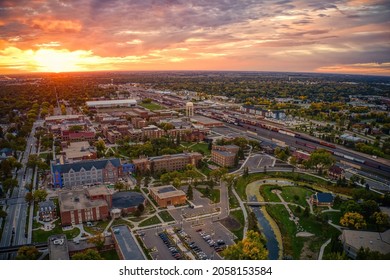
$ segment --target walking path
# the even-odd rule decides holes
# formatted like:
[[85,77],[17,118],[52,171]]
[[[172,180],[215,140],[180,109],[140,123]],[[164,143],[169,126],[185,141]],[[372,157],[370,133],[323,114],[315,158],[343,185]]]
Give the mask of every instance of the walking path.
[[318,260],[322,260],[323,254],[326,247],[331,241],[331,239],[329,239],[321,246],[318,258]]

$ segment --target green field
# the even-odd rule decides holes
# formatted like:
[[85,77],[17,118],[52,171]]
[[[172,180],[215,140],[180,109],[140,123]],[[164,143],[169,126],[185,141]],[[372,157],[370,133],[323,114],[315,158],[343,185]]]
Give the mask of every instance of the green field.
[[245,224],[244,217],[242,210],[236,210],[230,212],[230,216],[232,216],[235,220],[239,222],[241,226],[239,229],[233,230],[232,231],[233,234],[236,235],[236,236],[238,240],[242,240],[243,238],[243,229]]
[[[293,203],[298,204],[304,207],[307,207],[308,205],[306,201],[306,198],[311,196],[314,192],[311,190],[302,187],[288,186],[289,187],[284,187],[283,186],[281,195],[286,202],[290,202]],[[298,200],[294,199],[298,197]]]
[[281,202],[277,195],[276,194],[272,192],[272,190],[277,189],[281,190],[282,188],[283,187],[272,185],[262,185],[260,188],[260,193],[262,197],[263,197],[265,201],[274,202]]
[[162,218],[164,222],[169,222],[174,221],[174,218],[170,215],[168,211],[162,211],[158,213],[161,218]]
[[209,149],[208,148],[209,145],[208,144],[204,142],[199,142],[201,143],[197,143],[191,146],[190,149],[195,152],[198,152],[204,155],[210,155],[211,153]]
[[147,219],[139,224],[139,227],[143,227],[151,225],[160,224],[161,222],[157,217],[156,215],[153,216]]
[[166,108],[158,104],[152,102],[150,103],[142,103],[144,102],[138,104],[138,105],[143,107],[152,111],[155,110],[159,110],[164,109]]

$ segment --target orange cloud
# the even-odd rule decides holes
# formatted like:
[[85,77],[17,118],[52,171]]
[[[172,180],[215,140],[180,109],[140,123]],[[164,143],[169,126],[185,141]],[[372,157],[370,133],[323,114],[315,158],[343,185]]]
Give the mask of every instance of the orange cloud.
[[390,74],[390,63],[359,63],[355,64],[335,65],[330,66],[326,66],[316,69],[317,72],[330,73],[346,73],[361,74],[365,74],[369,73],[372,75],[384,75],[389,76]]
[[56,31],[57,32],[78,32],[81,30],[82,26],[80,22],[79,21],[69,20],[59,20],[53,19],[41,18],[39,19],[35,19],[31,20],[30,25],[34,28],[35,28],[50,32]]

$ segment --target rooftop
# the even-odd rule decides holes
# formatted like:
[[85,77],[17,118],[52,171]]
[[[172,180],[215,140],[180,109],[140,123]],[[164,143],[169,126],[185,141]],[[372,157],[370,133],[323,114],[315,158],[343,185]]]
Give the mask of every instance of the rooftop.
[[164,185],[166,186],[155,187],[149,188],[150,192],[152,192],[161,199],[162,199],[186,195],[183,190],[178,190],[174,187],[171,185]]
[[85,189],[89,196],[109,195],[111,194],[111,192],[109,188],[103,185],[98,186],[92,187]]
[[118,226],[112,227],[113,235],[113,237],[117,244],[125,260],[144,260],[145,258],[144,254],[143,253],[140,249],[132,233],[128,227],[128,226],[124,225],[120,225]]
[[86,105],[90,107],[96,106],[113,105],[129,105],[129,104],[133,105],[137,104],[137,101],[133,99],[124,99],[122,100],[104,100],[92,101],[88,101],[87,100]]
[[382,233],[378,232],[365,231],[349,230],[344,230],[342,234],[343,241],[349,246],[354,247],[357,252],[361,247],[368,248],[372,251],[376,251],[383,254],[387,254],[390,253],[390,229]]
[[107,202],[104,200],[91,200],[87,195],[87,191],[83,189],[81,190],[77,190],[67,191],[63,190],[59,192],[58,196],[61,212],[64,211],[78,210],[95,207],[108,206]]
[[77,158],[90,155],[93,151],[94,153],[94,148],[90,146],[88,141],[82,141],[80,142],[72,142],[68,147],[63,149],[63,152],[65,152],[67,158],[70,159]]
[[120,160],[117,158],[113,158],[111,159],[89,160],[63,164],[52,165],[53,172],[59,171],[57,172],[62,173],[68,173],[71,169],[75,171],[75,172],[79,172],[83,167],[86,170],[90,170],[94,167],[97,169],[102,169],[106,167],[109,162],[115,166],[115,167],[119,167],[120,165]]
[[142,193],[125,191],[126,192],[118,192],[112,195],[112,206],[115,208],[123,208],[136,207],[140,204],[144,203],[145,199],[145,197],[141,194]]
[[191,120],[195,120],[197,122],[204,124],[222,124],[222,122],[207,117],[201,116],[193,116],[192,115]]

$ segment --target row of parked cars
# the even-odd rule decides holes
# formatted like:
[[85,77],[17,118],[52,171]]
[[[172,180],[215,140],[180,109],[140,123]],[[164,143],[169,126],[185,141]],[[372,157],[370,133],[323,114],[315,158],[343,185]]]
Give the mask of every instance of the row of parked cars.
[[195,255],[199,259],[203,260],[207,260],[209,259],[206,253],[203,252],[197,245],[194,241],[191,241],[191,237],[183,230],[177,230],[176,232],[178,236],[180,236]]
[[178,249],[165,232],[161,232],[160,234],[159,232],[159,236],[167,247],[168,247],[168,249],[171,253],[171,254],[176,260],[182,259],[182,255],[180,253]]
[[214,241],[210,235],[203,231],[199,231],[199,233],[204,241],[211,247],[213,247],[216,252],[221,252],[226,246],[226,244],[224,240],[220,239],[216,241]]

